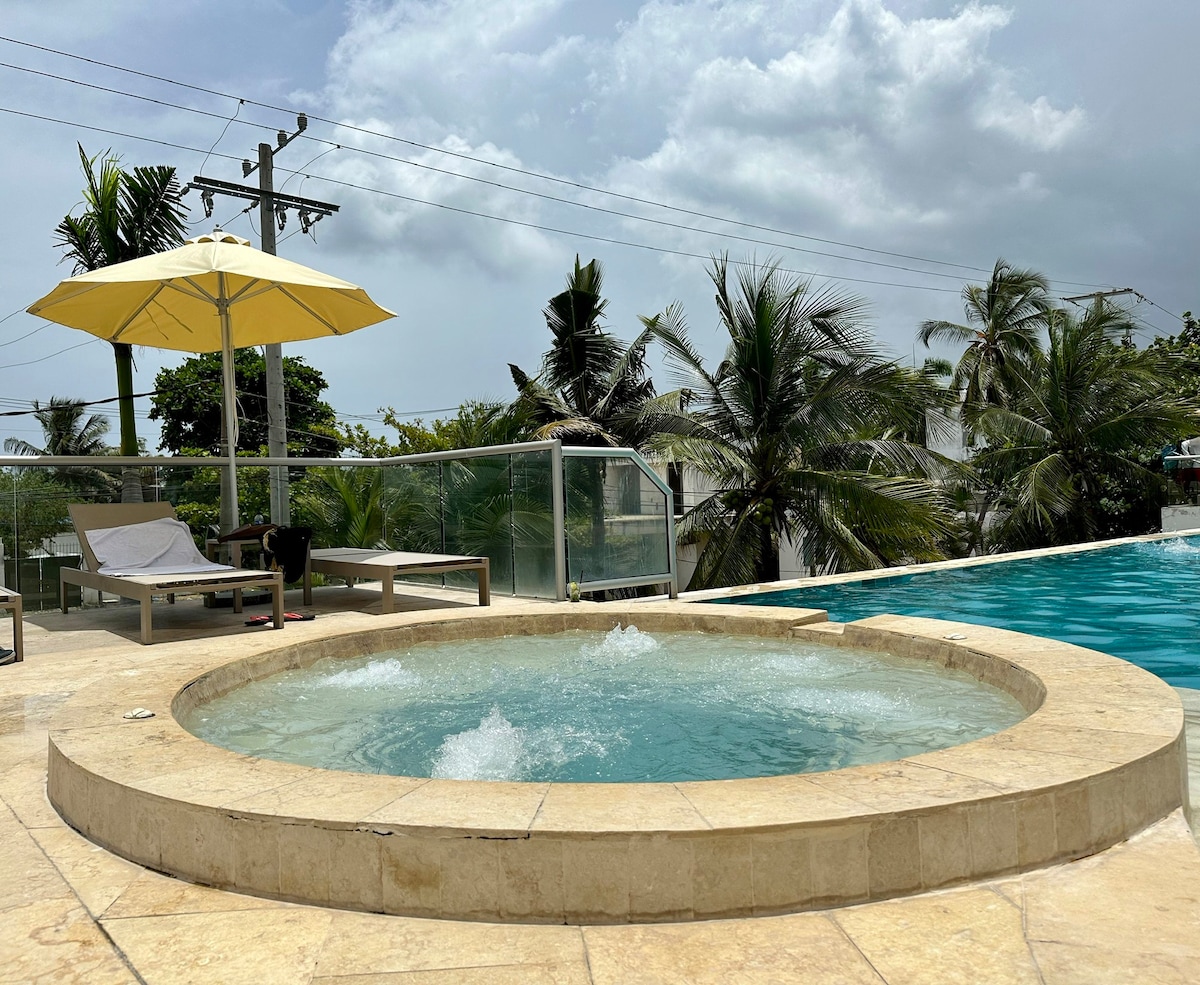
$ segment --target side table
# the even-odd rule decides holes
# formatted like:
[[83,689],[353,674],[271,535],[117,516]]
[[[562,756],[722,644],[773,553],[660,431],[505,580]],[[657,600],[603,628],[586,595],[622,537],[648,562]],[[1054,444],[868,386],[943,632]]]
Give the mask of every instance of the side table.
[[12,611],[13,629],[13,647],[16,662],[23,662],[23,623],[21,594],[0,586],[0,611],[7,610]]

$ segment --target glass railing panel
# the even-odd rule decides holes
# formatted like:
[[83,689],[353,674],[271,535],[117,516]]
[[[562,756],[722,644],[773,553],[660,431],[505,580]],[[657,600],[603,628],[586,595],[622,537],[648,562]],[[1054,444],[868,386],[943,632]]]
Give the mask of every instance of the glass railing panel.
[[554,521],[552,487],[553,458],[549,451],[512,455],[512,482],[514,565],[514,595],[555,600],[559,586],[554,565]]
[[568,567],[570,578],[581,583],[668,576],[671,570],[668,549],[668,497],[635,460],[625,456],[587,457],[564,454]]

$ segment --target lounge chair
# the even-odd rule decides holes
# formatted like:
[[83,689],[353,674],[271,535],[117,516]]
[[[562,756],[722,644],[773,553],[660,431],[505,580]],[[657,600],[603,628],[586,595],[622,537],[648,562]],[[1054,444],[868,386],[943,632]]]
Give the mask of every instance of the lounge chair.
[[68,612],[67,584],[74,584],[138,601],[141,609],[140,642],[149,645],[152,641],[151,598],[166,595],[172,603],[176,594],[204,594],[228,590],[234,590],[234,612],[242,612],[241,589],[264,588],[271,590],[274,628],[284,627],[282,573],[245,570],[208,561],[196,548],[189,534],[178,521],[171,503],[131,503],[127,504],[70,504],[68,510],[79,538],[85,567],[60,569],[60,595],[62,612]]
[[393,579],[404,574],[425,574],[455,571],[473,571],[477,577],[479,606],[490,606],[490,563],[488,557],[432,554],[356,548],[311,549],[309,562],[304,575],[304,600],[306,605],[311,605],[311,574],[315,572],[344,578],[348,587],[356,580],[380,580],[382,584],[381,613],[390,613],[394,611]]

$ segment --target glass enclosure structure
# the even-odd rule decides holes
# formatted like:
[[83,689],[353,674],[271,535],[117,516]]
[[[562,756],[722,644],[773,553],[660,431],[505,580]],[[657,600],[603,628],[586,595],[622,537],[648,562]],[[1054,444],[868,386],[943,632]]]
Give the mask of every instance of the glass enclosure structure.
[[[573,580],[583,593],[660,587],[673,597],[677,591],[674,525],[671,490],[634,450],[565,447],[555,440],[382,459],[237,459],[240,523],[269,517],[269,475],[272,466],[286,466],[290,474],[290,523],[313,527],[313,547],[360,547],[489,557],[492,592],[542,599],[564,599]],[[28,610],[58,606],[58,568],[80,564],[80,549],[67,513],[70,502],[120,502],[122,480],[135,471],[145,500],[167,500],[190,527],[202,549],[218,532],[221,458],[17,457],[0,457],[0,544],[3,554],[3,584],[23,595]],[[471,573],[427,576],[438,584],[475,586]]]

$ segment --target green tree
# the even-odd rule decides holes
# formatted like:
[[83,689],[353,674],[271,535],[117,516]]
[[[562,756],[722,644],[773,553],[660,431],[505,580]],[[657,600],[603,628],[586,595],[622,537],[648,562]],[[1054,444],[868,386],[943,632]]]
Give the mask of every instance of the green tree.
[[[34,417],[43,430],[43,446],[39,447],[22,439],[11,437],[4,440],[4,450],[11,454],[49,456],[88,456],[109,454],[110,449],[104,441],[109,429],[109,422],[103,417],[94,413],[85,417],[84,403],[79,400],[52,396],[45,406],[33,400]],[[113,477],[99,469],[80,466],[60,466],[52,470],[55,477],[70,488],[90,494],[113,491],[114,485]]]
[[[179,367],[161,369],[157,375],[149,419],[162,421],[160,448],[174,454],[182,454],[184,448],[199,449],[211,455],[221,455],[221,353],[208,353],[187,358]],[[297,457],[337,457],[341,447],[334,409],[319,398],[328,385],[323,375],[299,357],[284,357],[285,400],[288,407],[288,454]],[[256,348],[236,349],[234,361],[235,386],[242,411],[237,450],[257,454],[267,443],[267,417],[264,357]]]
[[[63,259],[72,260],[75,274],[168,250],[181,244],[185,233],[184,217],[186,212],[180,201],[180,190],[173,166],[138,166],[131,173],[121,168],[120,159],[109,152],[89,158],[81,145],[77,145],[85,180],[82,213],[75,215],[68,214],[56,227],[56,245],[66,250]],[[132,346],[124,343],[113,342],[120,413],[120,455],[136,456],[139,452],[134,415]],[[140,477],[136,469],[126,470],[122,493],[122,501],[141,501]]]
[[1115,511],[1105,505],[1116,496],[1134,504],[1161,490],[1163,478],[1159,469],[1138,459],[1137,449],[1158,447],[1197,426],[1200,403],[1195,393],[1185,397],[1171,392],[1170,382],[1178,365],[1164,352],[1121,345],[1119,339],[1129,328],[1126,313],[1099,303],[1080,316],[1058,309],[1049,317],[1049,341],[1045,352],[1035,353],[1017,377],[1009,407],[990,407],[981,412],[976,423],[989,445],[975,461],[981,472],[992,477],[1004,489],[995,538],[1002,547],[1030,547],[1086,541],[1107,533],[1146,531],[1113,529],[1105,522]]
[[649,322],[643,318],[643,331],[628,345],[602,328],[607,302],[602,296],[603,268],[596,258],[581,267],[578,256],[564,291],[553,297],[542,314],[553,337],[536,378],[510,363],[510,369],[524,412],[534,427],[537,439],[558,438],[572,445],[642,447],[649,436],[641,410],[655,395],[653,383],[646,373],[646,349],[654,334]]
[[949,465],[922,447],[888,433],[911,431],[934,395],[930,376],[882,359],[862,329],[865,301],[830,289],[814,291],[809,282],[786,277],[774,262],[743,265],[732,285],[728,260],[715,259],[711,271],[721,325],[730,338],[723,360],[712,371],[689,340],[681,311],[675,306],[663,313],[655,328],[676,379],[690,397],[687,414],[655,412],[656,445],[665,455],[708,478],[717,488],[684,516],[682,532],[703,544],[690,588],[777,580],[781,538],[800,545],[811,569],[854,569],[943,556],[937,542],[949,532],[953,521],[930,477],[946,476]]
[[1015,268],[1003,259],[997,259],[987,285],[966,284],[962,293],[967,325],[939,320],[924,321],[921,325],[916,338],[926,346],[935,341],[967,345],[952,375],[951,388],[961,393],[964,409],[964,422],[970,427],[978,410],[990,405],[1007,406],[1018,375],[1040,349],[1040,340],[1051,306],[1046,277],[1031,270]]
[[68,486],[57,478],[52,470],[40,468],[16,467],[3,470],[3,493],[0,497],[0,539],[4,543],[6,555],[11,558],[24,556],[40,548],[45,538],[71,529],[67,505],[78,500],[78,491]]

